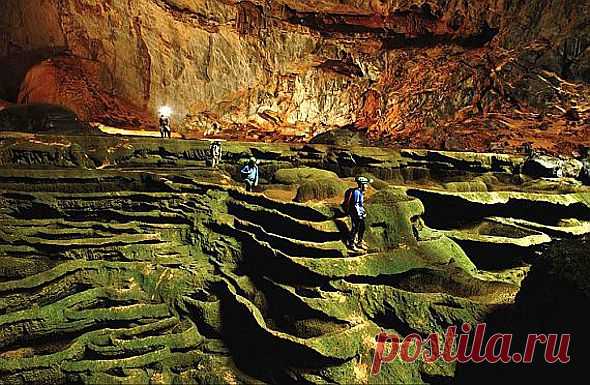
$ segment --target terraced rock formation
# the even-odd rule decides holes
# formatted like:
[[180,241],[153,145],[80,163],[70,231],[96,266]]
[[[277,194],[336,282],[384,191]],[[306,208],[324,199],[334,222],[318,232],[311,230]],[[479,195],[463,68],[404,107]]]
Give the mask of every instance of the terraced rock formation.
[[[377,335],[383,328],[399,334],[443,332],[447,326],[484,321],[513,307],[539,244],[550,243],[556,234],[574,236],[587,232],[589,212],[587,195],[531,195],[481,193],[442,192],[443,177],[470,179],[468,168],[497,170],[519,161],[507,157],[500,167],[495,155],[461,157],[457,154],[437,154],[446,162],[426,161],[381,149],[359,149],[343,154],[341,149],[317,146],[257,146],[245,143],[227,143],[223,170],[205,168],[204,143],[130,138],[4,135],[0,152],[0,384],[279,383],[433,383],[451,381],[457,370],[454,364],[397,361],[384,365],[379,377],[369,376]],[[263,192],[268,195],[275,189],[274,172],[304,164],[333,170],[344,178],[358,171],[380,173],[383,184],[369,193],[368,254],[350,256],[342,241],[349,224],[328,201],[313,201],[303,204],[243,191],[231,177],[241,160],[254,154],[263,160]],[[469,221],[484,220],[477,228],[463,226],[435,200],[441,197],[479,215]],[[556,212],[545,222],[524,214],[507,219],[514,198],[545,211],[552,204]],[[511,255],[491,255],[496,245],[508,248]],[[579,226],[565,226],[559,221],[574,216]],[[358,165],[347,165],[352,156]]]

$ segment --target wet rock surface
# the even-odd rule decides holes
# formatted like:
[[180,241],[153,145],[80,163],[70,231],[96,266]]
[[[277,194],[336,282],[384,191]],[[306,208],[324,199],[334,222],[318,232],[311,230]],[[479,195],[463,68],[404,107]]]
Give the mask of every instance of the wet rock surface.
[[[0,152],[0,384],[69,383],[398,383],[451,382],[459,369],[459,380],[471,374],[453,364],[393,363],[384,366],[379,377],[369,376],[376,336],[383,328],[400,334],[442,332],[449,326],[484,321],[515,313],[520,298],[536,298],[528,282],[538,282],[549,269],[557,286],[566,282],[586,294],[581,273],[571,277],[572,269],[557,269],[570,256],[557,246],[560,239],[578,241],[590,231],[590,193],[578,181],[541,181],[506,172],[519,169],[522,158],[494,154],[446,153],[305,145],[272,145],[226,142],[220,169],[205,168],[207,142],[97,136],[58,136],[2,133]],[[368,254],[350,255],[343,242],[349,223],[339,212],[338,203],[324,197],[301,204],[293,202],[294,195],[280,196],[276,178],[294,191],[314,175],[351,182],[350,177],[360,174],[379,176],[381,184],[368,191]],[[260,161],[263,182],[256,193],[244,193],[237,178],[240,165],[255,153]],[[546,192],[543,182],[561,184],[565,193],[554,188]],[[462,182],[487,188],[461,188]],[[527,278],[531,269],[542,276]]]

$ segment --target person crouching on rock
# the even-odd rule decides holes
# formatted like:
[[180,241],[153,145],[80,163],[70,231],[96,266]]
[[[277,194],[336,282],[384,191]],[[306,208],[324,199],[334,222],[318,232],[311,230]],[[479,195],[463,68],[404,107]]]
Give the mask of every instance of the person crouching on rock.
[[363,176],[356,178],[357,188],[346,190],[343,206],[345,212],[351,217],[352,226],[347,245],[351,251],[356,251],[361,250],[366,251],[368,248],[367,244],[363,241],[365,230],[365,221],[367,214],[364,205],[364,194],[368,185],[373,181]]
[[253,156],[249,161],[247,165],[244,166],[241,170],[241,175],[243,180],[245,184],[246,191],[252,192],[254,188],[258,185],[259,177],[258,161]]
[[160,115],[159,124],[161,137],[164,138],[166,137],[171,138],[171,134],[170,119],[169,117],[163,114]]

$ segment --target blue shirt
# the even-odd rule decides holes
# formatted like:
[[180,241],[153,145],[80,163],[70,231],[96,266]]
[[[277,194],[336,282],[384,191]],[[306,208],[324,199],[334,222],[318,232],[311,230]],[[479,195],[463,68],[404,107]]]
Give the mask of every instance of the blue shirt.
[[247,181],[253,185],[256,186],[258,185],[258,169],[257,165],[251,166],[248,164],[241,169],[241,173],[242,177],[245,181]]
[[352,199],[352,203],[354,207],[354,212],[359,218],[364,219],[366,216],[366,212],[364,206],[364,195],[362,191],[358,188],[353,191]]

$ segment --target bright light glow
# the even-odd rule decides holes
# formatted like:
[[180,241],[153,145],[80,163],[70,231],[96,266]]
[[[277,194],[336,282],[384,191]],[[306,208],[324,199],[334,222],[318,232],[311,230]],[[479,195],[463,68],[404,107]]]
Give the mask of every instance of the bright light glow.
[[164,117],[169,117],[172,115],[172,111],[171,107],[167,106],[162,106],[161,108],[160,106],[159,112],[160,114],[166,116]]

